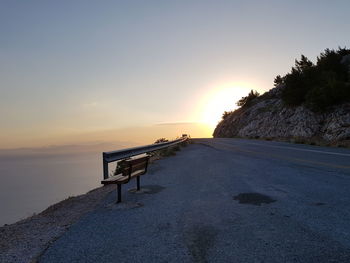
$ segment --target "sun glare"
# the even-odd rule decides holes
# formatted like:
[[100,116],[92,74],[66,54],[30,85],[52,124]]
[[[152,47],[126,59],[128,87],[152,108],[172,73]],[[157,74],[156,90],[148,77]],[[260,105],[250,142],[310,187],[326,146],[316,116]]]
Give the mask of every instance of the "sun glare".
[[249,85],[243,84],[235,84],[233,85],[227,85],[215,88],[210,91],[203,99],[201,105],[201,121],[210,125],[210,126],[215,127],[222,117],[223,111],[231,111],[237,108],[236,103],[239,99],[248,94],[251,89],[255,89]]

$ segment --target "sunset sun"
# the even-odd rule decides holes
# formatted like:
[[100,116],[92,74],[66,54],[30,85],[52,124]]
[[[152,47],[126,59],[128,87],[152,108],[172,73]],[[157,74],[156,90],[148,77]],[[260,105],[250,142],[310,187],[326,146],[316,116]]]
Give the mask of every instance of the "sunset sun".
[[217,123],[221,120],[222,114],[226,111],[231,111],[237,108],[236,103],[239,99],[248,94],[251,89],[254,89],[250,85],[244,84],[234,84],[230,85],[225,85],[212,89],[203,99],[201,105],[201,121],[208,124],[212,127],[215,127]]

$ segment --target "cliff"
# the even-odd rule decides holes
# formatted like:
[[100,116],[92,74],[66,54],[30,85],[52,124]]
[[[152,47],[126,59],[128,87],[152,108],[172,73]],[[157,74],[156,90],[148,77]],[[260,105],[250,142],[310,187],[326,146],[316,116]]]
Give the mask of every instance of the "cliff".
[[335,144],[350,145],[350,103],[344,103],[336,105],[321,113],[312,111],[302,105],[294,107],[286,106],[281,97],[284,86],[280,85],[280,87],[274,88],[252,101],[249,106],[244,106],[237,110],[226,115],[216,127],[213,134],[214,137],[234,137],[257,138],[281,140],[303,140],[327,143],[328,144]]

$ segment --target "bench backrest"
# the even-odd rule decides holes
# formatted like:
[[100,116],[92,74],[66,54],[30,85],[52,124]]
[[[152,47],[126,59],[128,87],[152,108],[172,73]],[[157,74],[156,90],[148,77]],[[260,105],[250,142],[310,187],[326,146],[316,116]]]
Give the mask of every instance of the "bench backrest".
[[[143,157],[135,159],[126,160],[126,166],[124,170],[123,169],[123,174],[124,176],[128,176],[130,174],[143,169],[146,174],[149,158],[149,156],[144,156],[146,157]],[[131,172],[130,170],[131,168]]]

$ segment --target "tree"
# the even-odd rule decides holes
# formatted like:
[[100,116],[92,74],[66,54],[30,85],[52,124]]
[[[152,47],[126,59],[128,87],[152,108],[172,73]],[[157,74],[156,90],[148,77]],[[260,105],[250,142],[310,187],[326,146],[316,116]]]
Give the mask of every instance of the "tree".
[[350,100],[350,86],[344,82],[340,81],[335,72],[325,72],[322,77],[322,83],[316,86],[307,94],[305,102],[308,107],[314,111],[322,111],[326,110],[330,106]]
[[306,56],[302,55],[301,54],[301,58],[298,62],[298,60],[295,60],[295,69],[300,72],[305,72],[313,66],[313,64]]
[[276,87],[282,84],[283,84],[284,80],[280,75],[277,75],[274,80],[274,86]]
[[251,105],[252,101],[256,98],[260,96],[260,94],[256,91],[251,90],[249,94],[247,95],[249,96],[243,97],[236,103],[237,106],[242,107],[248,106]]
[[282,98],[285,104],[292,106],[304,105],[314,111],[324,111],[330,106],[345,102],[350,102],[350,67],[349,63],[346,63],[346,56],[350,55],[350,49],[340,48],[337,50],[333,50],[327,49],[318,56],[316,65],[313,64],[306,56],[302,55],[300,60],[295,60],[295,66],[291,68],[291,72],[280,78],[276,77],[274,81],[275,85],[281,81],[282,79],[285,86],[282,92]]
[[285,77],[285,83],[286,87],[283,89],[282,94],[282,98],[285,103],[290,106],[297,106],[301,104],[305,101],[305,97],[307,93],[308,85],[307,85],[305,76],[299,71],[293,68],[292,67],[292,72],[287,74]]
[[350,50],[339,48],[339,50],[338,51],[326,49],[317,59],[317,66],[320,72],[329,72],[331,71],[337,74],[337,78],[342,80],[345,81],[348,79],[348,67],[346,64],[342,64],[341,61],[343,57],[349,54],[350,54]]
[[230,112],[224,111],[223,116],[222,114],[222,119],[226,119],[232,112]]

